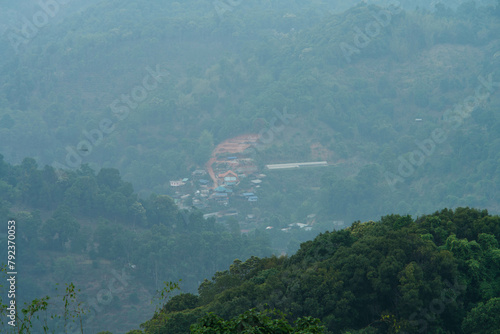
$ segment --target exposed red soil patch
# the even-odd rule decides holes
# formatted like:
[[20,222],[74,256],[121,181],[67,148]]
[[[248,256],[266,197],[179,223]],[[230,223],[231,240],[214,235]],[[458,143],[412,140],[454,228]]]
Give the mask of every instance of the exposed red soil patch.
[[[226,140],[221,143],[213,150],[211,159],[206,163],[206,168],[213,182],[215,189],[218,185],[218,181],[213,169],[213,164],[219,160],[217,160],[219,155],[234,154],[242,153],[256,143],[259,139],[259,135],[255,134],[247,134],[234,137]],[[225,158],[226,157],[221,157],[221,163]]]

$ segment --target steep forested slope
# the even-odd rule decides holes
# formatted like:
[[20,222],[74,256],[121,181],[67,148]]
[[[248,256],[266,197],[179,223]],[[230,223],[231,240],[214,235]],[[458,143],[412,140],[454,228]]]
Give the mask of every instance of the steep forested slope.
[[[0,221],[6,230],[0,231],[0,248],[7,250],[7,221],[16,220],[16,261],[19,273],[17,302],[20,310],[24,303],[45,295],[55,296],[60,294],[55,285],[72,282],[82,291],[77,295],[87,315],[95,315],[92,321],[86,321],[85,326],[89,331],[105,328],[121,331],[128,330],[149,318],[154,309],[151,302],[156,290],[161,290],[164,281],[177,281],[181,279],[180,288],[186,292],[194,292],[203,279],[226,267],[237,257],[246,259],[253,255],[264,256],[272,254],[269,236],[258,232],[241,235],[237,222],[218,223],[212,218],[205,220],[199,211],[180,211],[169,196],[153,195],[146,200],[138,199],[130,183],[122,181],[118,171],[114,169],[102,169],[97,173],[86,165],[75,171],[58,171],[49,166],[39,170],[34,159],[26,158],[21,165],[13,166],[4,162],[0,154]],[[58,333],[61,329],[58,324],[51,322],[51,327]],[[4,285],[2,285],[0,299],[5,303]],[[0,264],[6,264],[7,254]]]
[[[485,211],[459,207],[455,211],[447,209],[414,219],[408,216],[389,215],[376,222],[356,222],[348,229],[320,234],[315,240],[304,243],[296,254],[288,258],[252,258],[244,262],[237,260],[225,271],[216,273],[211,280],[205,280],[199,287],[199,295],[183,294],[172,298],[155,317],[143,325],[146,333],[187,333],[190,325],[207,312],[213,312],[227,320],[251,308],[263,309],[276,308],[289,314],[289,320],[310,316],[320,318],[330,333],[496,333],[499,325],[498,310],[500,298],[500,252],[498,241],[500,234],[500,217],[490,215]],[[204,326],[215,326],[217,318],[211,317],[212,325],[205,319]]]

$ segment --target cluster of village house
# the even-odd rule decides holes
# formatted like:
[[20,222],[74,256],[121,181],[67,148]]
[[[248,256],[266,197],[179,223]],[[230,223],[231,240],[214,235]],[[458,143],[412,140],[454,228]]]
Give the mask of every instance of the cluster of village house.
[[[182,209],[187,209],[193,206],[204,211],[218,211],[204,214],[204,218],[213,217],[221,221],[231,216],[237,217],[240,223],[242,233],[248,233],[260,219],[253,214],[248,214],[244,217],[239,217],[239,212],[231,205],[234,201],[245,202],[251,205],[259,200],[258,194],[261,182],[267,176],[259,172],[257,167],[251,158],[232,156],[218,157],[209,168],[196,170],[192,172],[189,178],[170,181],[170,186],[173,192],[172,196],[176,204]],[[305,231],[311,230],[315,220],[315,215],[308,215],[306,223],[293,223],[279,230],[287,232],[294,228],[299,228]],[[240,185],[243,179],[249,179],[244,188]],[[273,230],[274,226],[267,226],[266,230]]]
[[[247,232],[259,222],[261,217],[257,217],[250,213],[242,218],[235,206],[242,208],[242,205],[235,205],[237,200],[240,204],[245,202],[252,206],[259,201],[258,193],[262,179],[267,176],[259,172],[258,168],[253,159],[248,157],[246,151],[259,137],[255,135],[243,135],[226,141],[218,145],[214,151],[212,157],[206,165],[206,168],[193,171],[189,178],[169,181],[172,190],[174,201],[181,209],[195,207],[201,210],[211,212],[204,215],[205,218],[215,216],[219,222],[231,216],[236,216],[240,224],[242,233]],[[283,169],[316,167],[328,165],[326,161],[302,162],[272,165],[266,165],[266,169],[270,171]],[[289,232],[293,227],[306,231],[311,230],[315,222],[315,214],[310,214],[305,222],[289,224],[286,228],[279,228],[284,232]],[[266,230],[273,230],[274,226],[267,226]]]
[[[190,178],[170,181],[170,185],[174,190],[175,194],[172,196],[180,208],[188,208],[192,206],[201,209],[224,207],[230,207],[230,202],[235,199],[244,200],[250,202],[258,202],[258,197],[256,194],[262,180],[266,175],[257,173],[258,169],[251,158],[242,158],[235,156],[228,157],[221,157],[214,161],[209,170],[202,169],[193,171]],[[238,186],[243,178],[251,178],[250,183],[250,188],[242,190]],[[232,210],[224,210],[230,212],[229,215],[233,214]]]

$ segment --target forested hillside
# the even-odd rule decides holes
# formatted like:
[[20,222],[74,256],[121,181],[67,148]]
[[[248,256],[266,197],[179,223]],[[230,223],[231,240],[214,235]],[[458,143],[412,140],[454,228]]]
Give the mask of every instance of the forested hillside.
[[[94,331],[105,326],[123,332],[146,320],[154,310],[151,301],[156,291],[162,289],[164,281],[181,281],[180,287],[183,292],[194,292],[203,279],[228,266],[236,258],[248,258],[252,256],[267,256],[272,254],[270,236],[258,230],[242,236],[237,222],[216,223],[214,218],[204,219],[200,211],[180,211],[169,196],[153,195],[146,200],[138,199],[130,183],[122,181],[118,171],[114,169],[102,169],[97,173],[84,164],[78,171],[57,171],[49,166],[39,170],[34,159],[26,158],[21,165],[15,166],[5,163],[0,154],[0,221],[15,220],[17,233],[16,245],[19,276],[18,289],[22,292],[17,299],[18,306],[44,295],[56,296],[61,292],[55,292],[56,284],[73,282],[81,291],[79,298],[87,312],[98,313],[93,321],[86,323],[87,330]],[[120,290],[103,299],[101,291],[114,291],[110,282],[115,277],[121,279]],[[7,228],[0,232],[0,248],[7,249]]]
[[[277,309],[288,314],[287,321],[310,317],[319,318],[329,333],[497,333],[500,326],[500,252],[498,241],[500,234],[500,216],[490,216],[486,211],[458,207],[455,211],[447,209],[414,219],[408,216],[389,215],[376,222],[356,222],[345,230],[323,233],[313,240],[302,244],[298,253],[290,257],[252,258],[244,262],[237,260],[225,271],[217,272],[211,280],[205,280],[198,289],[198,295],[182,294],[172,298],[155,317],[142,326],[144,333],[188,333],[191,325],[199,322],[193,329],[193,333],[212,333],[226,325],[223,320],[235,317],[252,308],[262,312],[268,309]],[[246,313],[235,322],[244,328],[257,321],[258,316]],[[214,312],[211,316],[205,317],[206,312]],[[142,331],[130,331],[135,334]]]
[[[95,170],[112,167],[120,170],[127,181],[132,183],[144,199],[152,192],[172,195],[168,181],[182,178],[208,161],[211,145],[244,133],[264,133],[274,125],[275,110],[287,109],[293,119],[265,141],[255,158],[262,169],[265,164],[325,160],[330,168],[297,173],[271,172],[259,204],[265,217],[274,214],[282,226],[313,213],[346,222],[358,219],[376,219],[387,212],[421,214],[444,207],[477,206],[500,211],[494,195],[499,192],[498,165],[500,122],[496,111],[499,105],[499,5],[466,2],[454,8],[422,2],[416,11],[408,2],[381,6],[360,4],[341,12],[341,2],[303,4],[299,1],[241,3],[221,12],[210,1],[165,2],[149,0],[146,4],[108,0],[86,8],[60,6],[58,14],[27,43],[16,44],[8,36],[20,36],[22,24],[7,26],[2,36],[7,46],[0,73],[0,140],[6,161],[19,164],[25,156],[34,157],[38,164],[75,169],[87,162]],[[144,82],[152,89],[128,102],[126,96],[140,93]],[[92,144],[81,151],[79,144],[88,139]]]
[[[141,331],[177,333],[200,332],[248,326],[247,319],[285,331],[348,333],[492,333],[498,326],[499,299],[500,127],[500,0],[455,1],[407,0],[396,1],[208,0],[23,0],[0,3],[0,221],[16,220],[19,305],[47,295],[58,302],[40,319],[31,319],[40,329],[50,313],[64,310],[62,284],[74,282],[81,308],[88,311],[82,326],[91,334],[106,329],[122,333],[143,324]],[[173,297],[158,314],[150,302],[161,289],[178,285],[167,297]],[[65,332],[66,322],[57,317],[46,324],[55,332]],[[0,231],[0,248],[7,250],[6,229]]]

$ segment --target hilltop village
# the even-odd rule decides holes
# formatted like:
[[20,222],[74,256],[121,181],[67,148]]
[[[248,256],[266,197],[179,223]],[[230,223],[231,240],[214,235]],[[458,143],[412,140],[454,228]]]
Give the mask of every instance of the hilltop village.
[[[215,217],[218,222],[224,222],[230,217],[234,217],[238,222],[242,233],[247,233],[262,222],[257,207],[261,190],[261,184],[266,178],[265,172],[281,169],[298,168],[306,166],[327,166],[327,161],[272,165],[267,165],[262,168],[258,167],[252,156],[253,148],[259,139],[258,135],[248,134],[229,139],[218,145],[213,151],[210,160],[206,163],[205,168],[192,171],[190,175],[178,180],[170,180],[170,194],[178,206],[182,209],[188,209],[194,207],[205,212],[204,218]],[[290,224],[285,228],[281,228],[282,232],[287,232],[294,228],[310,231],[313,227],[315,222],[315,214],[309,214],[305,222],[297,222]],[[274,229],[274,226],[265,226],[269,230]]]

